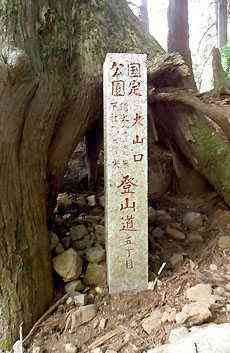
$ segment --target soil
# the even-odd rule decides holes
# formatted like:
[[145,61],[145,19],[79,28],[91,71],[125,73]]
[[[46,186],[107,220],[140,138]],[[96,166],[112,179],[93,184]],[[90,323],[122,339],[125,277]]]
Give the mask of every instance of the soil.
[[[198,242],[191,243],[186,240],[180,241],[171,239],[166,236],[155,240],[155,249],[150,245],[150,257],[159,260],[155,264],[155,270],[151,266],[149,279],[153,280],[157,271],[164,260],[167,264],[160,277],[155,288],[138,293],[123,293],[119,295],[109,295],[107,288],[90,288],[86,293],[88,303],[95,303],[97,308],[97,316],[89,322],[78,327],[72,333],[65,329],[67,317],[71,310],[78,310],[64,302],[42,322],[28,341],[28,352],[36,352],[36,347],[40,347],[40,352],[50,353],[54,352],[61,353],[65,352],[65,343],[72,343],[78,348],[77,352],[93,352],[92,348],[100,347],[102,352],[114,351],[123,353],[142,352],[159,344],[165,343],[172,328],[177,326],[175,321],[159,325],[157,329],[148,334],[144,331],[141,324],[143,319],[149,316],[152,311],[157,308],[163,311],[174,307],[178,313],[187,301],[185,297],[185,290],[201,282],[200,275],[206,270],[210,271],[210,265],[215,264],[220,272],[229,264],[229,252],[218,248],[218,237],[222,234],[219,227],[213,223],[213,216],[216,210],[229,210],[216,194],[212,192],[194,200],[190,197],[178,196],[168,194],[158,200],[157,208],[168,212],[172,217],[174,222],[182,223],[183,216],[188,210],[200,212],[205,215],[205,224],[198,232],[203,238],[203,242]],[[228,312],[222,306],[218,307],[213,311],[212,322],[229,322]],[[174,253],[183,255],[183,262],[173,267],[169,260]],[[228,304],[228,298],[226,298],[224,305]],[[187,229],[183,228],[184,233],[187,234]],[[151,226],[149,232],[151,237]]]

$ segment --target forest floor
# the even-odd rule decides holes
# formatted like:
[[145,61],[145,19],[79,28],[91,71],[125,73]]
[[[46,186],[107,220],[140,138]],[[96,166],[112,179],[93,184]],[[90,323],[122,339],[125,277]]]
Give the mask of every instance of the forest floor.
[[[180,225],[182,233],[186,234],[186,238],[182,240],[173,239],[167,236],[156,238],[150,244],[150,267],[156,258],[162,260],[155,262],[156,271],[150,268],[149,282],[155,279],[153,273],[158,271],[161,263],[165,261],[167,265],[160,276],[154,289],[151,282],[148,290],[137,293],[125,293],[118,295],[109,296],[107,288],[90,288],[85,293],[87,304],[95,303],[96,308],[96,315],[89,321],[79,325],[74,313],[79,309],[75,306],[62,303],[50,314],[44,318],[29,340],[28,352],[38,353],[89,352],[98,353],[103,352],[110,353],[115,352],[125,353],[144,352],[150,348],[167,342],[171,329],[180,326],[176,320],[176,315],[188,301],[186,294],[187,289],[203,282],[202,273],[210,274],[213,270],[215,280],[211,281],[212,288],[226,285],[225,270],[229,263],[229,250],[219,247],[219,238],[229,233],[230,219],[230,211],[216,194],[213,192],[199,198],[194,199],[187,197],[167,194],[160,199],[157,208],[170,214],[172,221]],[[184,214],[189,211],[198,212],[203,216],[204,221],[202,227],[195,232],[199,237],[189,241],[188,230],[183,223]],[[229,307],[230,299],[227,295],[220,305],[212,307],[211,316],[207,321],[217,323],[230,322],[230,316]],[[150,329],[146,329],[144,322],[151,317],[151,313],[155,313],[154,323],[150,324]],[[170,260],[174,254],[180,255],[173,264]],[[164,319],[159,319],[159,311],[164,314]],[[150,228],[150,239],[153,231],[156,226]],[[72,327],[68,324],[72,319]]]

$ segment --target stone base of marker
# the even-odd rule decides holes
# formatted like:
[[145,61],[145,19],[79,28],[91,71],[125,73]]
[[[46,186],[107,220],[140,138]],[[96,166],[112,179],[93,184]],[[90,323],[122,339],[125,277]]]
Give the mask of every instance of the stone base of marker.
[[148,172],[147,159],[147,83],[146,54],[107,54],[104,66],[104,127],[105,177],[105,212],[108,284],[110,293],[116,293],[131,290],[139,290],[146,289],[148,285],[148,218],[147,195],[147,176]]

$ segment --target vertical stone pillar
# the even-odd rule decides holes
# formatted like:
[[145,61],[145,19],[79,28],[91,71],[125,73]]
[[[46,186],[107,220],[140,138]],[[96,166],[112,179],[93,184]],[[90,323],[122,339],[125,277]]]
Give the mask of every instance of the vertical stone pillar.
[[148,215],[147,192],[147,176],[148,172],[147,159],[147,80],[146,55],[140,54],[107,54],[104,66],[104,142],[105,164],[105,194],[106,198],[105,207],[106,233],[107,259],[107,275],[110,294],[129,290],[141,290],[147,288],[148,278]]

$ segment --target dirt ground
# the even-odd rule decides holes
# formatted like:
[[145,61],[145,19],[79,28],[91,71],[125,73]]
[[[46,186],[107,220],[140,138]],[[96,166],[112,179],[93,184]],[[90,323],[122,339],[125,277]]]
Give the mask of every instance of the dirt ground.
[[[185,240],[180,241],[165,237],[154,240],[155,247],[154,249],[151,242],[150,251],[151,263],[156,259],[161,259],[161,264],[164,260],[167,264],[160,277],[156,287],[139,293],[124,293],[120,295],[109,296],[107,288],[97,289],[91,288],[86,293],[88,303],[96,303],[97,316],[87,323],[74,328],[72,333],[65,329],[68,313],[78,309],[63,303],[56,310],[45,318],[29,339],[28,352],[38,352],[49,353],[54,352],[61,353],[66,352],[65,345],[70,342],[77,348],[76,352],[119,352],[123,353],[142,352],[159,344],[166,342],[171,329],[177,326],[175,320],[160,325],[149,334],[145,332],[141,324],[143,319],[148,317],[153,310],[157,308],[165,311],[169,311],[175,308],[178,313],[186,302],[185,290],[201,282],[202,274],[210,270],[210,265],[216,264],[218,275],[224,274],[225,268],[229,262],[229,251],[219,249],[218,244],[218,237],[223,234],[223,228],[214,221],[214,215],[217,210],[226,211],[227,207],[214,192],[195,200],[188,197],[177,196],[168,194],[161,198],[157,207],[168,212],[172,217],[174,222],[181,224],[184,213],[189,210],[199,212],[205,216],[205,224],[198,232],[203,238],[203,242],[189,242]],[[229,322],[229,313],[221,306],[216,306],[211,321],[216,323],[223,322]],[[183,254],[183,261],[174,266],[171,265],[169,260],[174,253]],[[150,268],[150,280],[154,279],[154,269]],[[160,262],[155,261],[156,269],[160,267]],[[227,297],[225,303],[229,302]],[[223,225],[228,228],[228,224]],[[182,230],[186,233],[186,229]]]

